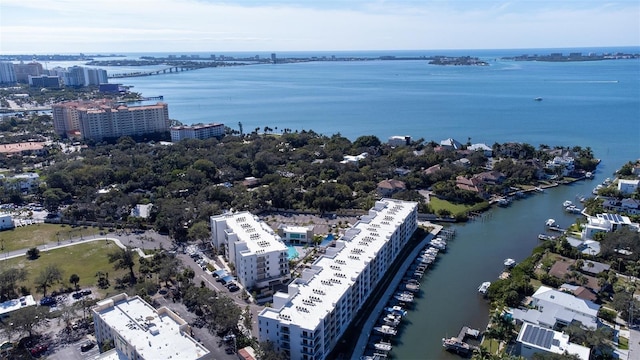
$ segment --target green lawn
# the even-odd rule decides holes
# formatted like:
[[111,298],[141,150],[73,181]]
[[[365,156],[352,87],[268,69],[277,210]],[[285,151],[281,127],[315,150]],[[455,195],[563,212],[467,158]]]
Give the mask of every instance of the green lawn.
[[[80,277],[79,287],[86,287],[94,286],[97,281],[95,274],[99,271],[107,273],[111,284],[110,288],[98,291],[104,295],[113,294],[117,293],[113,288],[116,278],[121,277],[127,273],[127,269],[115,271],[113,265],[108,262],[108,254],[119,248],[111,241],[95,241],[71,246],[53,250],[40,252],[40,257],[35,260],[29,260],[25,257],[16,258],[3,261],[1,265],[5,267],[22,267],[28,270],[28,279],[20,285],[25,285],[35,295],[39,298],[41,295],[40,290],[36,289],[33,284],[35,279],[43,268],[50,264],[55,264],[59,266],[63,274],[63,287],[70,287],[73,285],[68,282],[70,276],[75,273]],[[46,290],[48,293],[57,288],[62,287],[57,284],[54,288]]]
[[454,204],[448,201],[440,199],[431,195],[429,203],[435,214],[439,212],[437,211],[441,209],[446,209],[453,215],[464,213],[472,207],[468,205],[458,204]]
[[30,225],[0,232],[0,241],[5,251],[11,251],[30,248],[36,246],[57,242],[59,240],[65,240],[82,236],[88,236],[98,234],[99,230],[96,228],[73,227],[54,224],[49,224],[43,223],[39,224]]

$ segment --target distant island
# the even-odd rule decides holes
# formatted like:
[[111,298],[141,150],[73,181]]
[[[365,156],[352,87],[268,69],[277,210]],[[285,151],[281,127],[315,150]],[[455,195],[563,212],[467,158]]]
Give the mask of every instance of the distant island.
[[567,55],[560,53],[553,53],[546,55],[536,55],[538,54],[530,55],[526,54],[513,57],[503,57],[502,60],[529,61],[563,62],[590,61],[612,60],[625,59],[635,59],[640,58],[640,54],[614,53],[616,54],[608,53],[599,54],[593,53],[585,54],[578,52],[574,52]]
[[474,66],[488,66],[489,64],[485,61],[480,60],[476,57],[465,56],[457,57],[436,56],[435,58],[428,63],[430,64],[439,65]]

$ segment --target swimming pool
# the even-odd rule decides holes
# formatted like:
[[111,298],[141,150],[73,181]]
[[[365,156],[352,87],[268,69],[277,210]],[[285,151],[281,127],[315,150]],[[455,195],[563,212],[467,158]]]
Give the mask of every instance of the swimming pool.
[[288,250],[288,260],[298,259],[297,258],[299,257],[299,254],[293,245],[289,245],[287,246]]

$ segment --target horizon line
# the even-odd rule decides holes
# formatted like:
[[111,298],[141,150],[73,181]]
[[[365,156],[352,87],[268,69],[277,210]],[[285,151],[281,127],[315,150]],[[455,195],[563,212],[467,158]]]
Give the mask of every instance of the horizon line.
[[0,56],[17,55],[76,55],[80,54],[87,55],[107,55],[130,54],[178,53],[189,53],[193,54],[198,53],[273,53],[283,52],[281,53],[305,53],[320,52],[324,53],[329,52],[343,53],[348,52],[391,52],[395,51],[399,52],[436,51],[491,51],[495,50],[499,51],[510,50],[543,50],[566,49],[605,48],[637,48],[640,52],[640,43],[633,45],[599,45],[577,46],[555,47],[525,47],[503,48],[453,48],[431,49],[362,49],[340,50],[243,50],[169,50],[147,51],[135,52],[137,51],[111,51],[89,52],[82,51],[74,52],[22,52],[0,51]]

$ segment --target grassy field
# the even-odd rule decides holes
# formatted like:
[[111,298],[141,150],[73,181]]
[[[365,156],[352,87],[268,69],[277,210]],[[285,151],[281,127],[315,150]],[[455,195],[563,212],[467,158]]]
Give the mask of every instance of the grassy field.
[[4,251],[11,251],[30,248],[36,246],[57,242],[59,240],[66,240],[77,237],[94,235],[100,233],[97,228],[72,227],[55,224],[47,224],[43,223],[39,224],[30,225],[0,232],[0,243],[3,245]]
[[115,271],[113,265],[108,262],[108,254],[119,248],[112,241],[96,241],[57,249],[49,251],[42,251],[39,258],[35,260],[29,260],[25,257],[21,257],[7,260],[0,262],[0,266],[7,267],[22,267],[28,270],[28,278],[25,282],[20,284],[25,286],[30,289],[32,294],[41,297],[40,290],[34,288],[33,284],[40,271],[50,264],[55,264],[59,266],[63,274],[63,284],[47,290],[49,294],[53,290],[62,287],[72,287],[73,285],[69,283],[69,277],[74,273],[78,275],[80,279],[79,286],[84,287],[94,286],[97,282],[96,273],[100,271],[107,273],[111,284],[110,288],[98,291],[104,295],[117,293],[112,287],[115,283],[115,279],[121,277],[127,273],[127,269]]
[[457,214],[464,213],[472,207],[468,205],[454,204],[449,202],[445,200],[440,199],[431,195],[429,204],[436,214],[440,209],[444,209],[448,210],[451,214],[455,215]]

